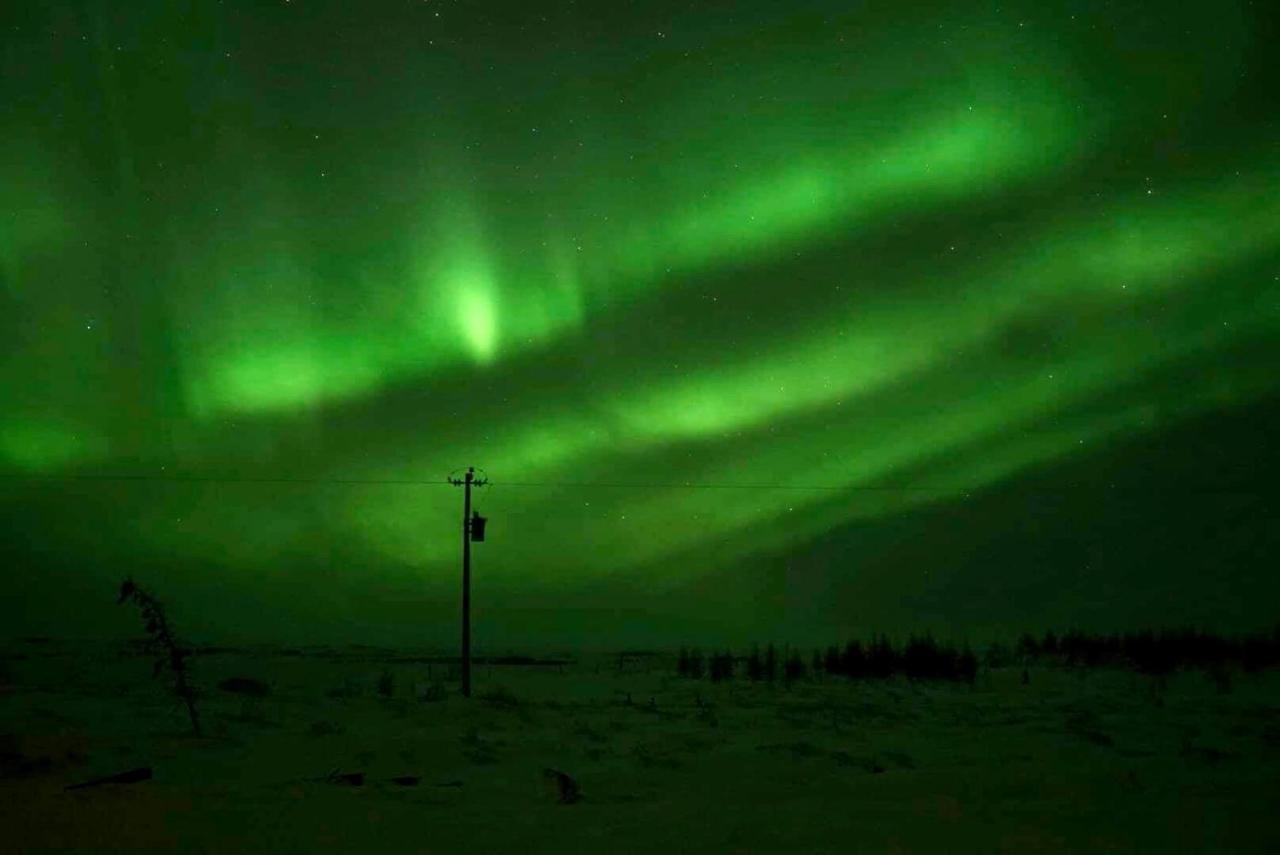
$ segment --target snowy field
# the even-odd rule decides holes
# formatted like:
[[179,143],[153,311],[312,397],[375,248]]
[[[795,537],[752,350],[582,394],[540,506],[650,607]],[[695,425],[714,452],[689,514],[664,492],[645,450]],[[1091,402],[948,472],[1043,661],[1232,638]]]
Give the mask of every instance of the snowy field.
[[[674,676],[674,655],[617,662],[615,655],[579,656],[565,666],[478,666],[474,699],[463,700],[448,668],[411,652],[365,648],[243,649],[207,652],[192,660],[205,734],[192,737],[185,713],[168,694],[167,677],[151,679],[152,657],[125,645],[25,641],[0,647],[0,850],[20,852],[669,852],[1280,852],[1280,673],[1232,674],[1229,687],[1198,672],[1177,673],[1163,686],[1127,671],[1032,668],[1026,685],[1020,668],[981,670],[975,685],[856,682],[836,677],[785,684],[692,682]],[[141,767],[153,770],[149,780],[66,791],[66,785]],[[565,804],[547,768],[564,771],[580,786],[581,800]],[[232,676],[266,684],[265,696],[217,688]]]

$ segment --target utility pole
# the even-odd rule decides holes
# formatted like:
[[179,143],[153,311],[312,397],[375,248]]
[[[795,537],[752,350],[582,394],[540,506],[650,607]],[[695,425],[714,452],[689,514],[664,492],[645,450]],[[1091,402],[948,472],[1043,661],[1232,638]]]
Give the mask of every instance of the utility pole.
[[484,526],[487,520],[476,513],[473,521],[471,506],[471,490],[473,486],[482,486],[487,483],[487,479],[475,479],[474,474],[474,467],[469,467],[464,479],[448,479],[449,483],[458,486],[464,486],[464,504],[462,532],[463,554],[462,615],[462,650],[461,654],[462,676],[462,692],[465,697],[471,697],[471,643],[470,620],[470,547],[473,532],[477,541],[484,541]]

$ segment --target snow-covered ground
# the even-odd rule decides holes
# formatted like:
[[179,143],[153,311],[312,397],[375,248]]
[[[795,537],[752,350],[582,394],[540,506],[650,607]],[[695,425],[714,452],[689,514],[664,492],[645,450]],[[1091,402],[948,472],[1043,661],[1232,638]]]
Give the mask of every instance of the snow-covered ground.
[[[1118,670],[1033,669],[1025,686],[1019,669],[981,670],[975,686],[821,679],[792,685],[693,682],[675,677],[672,656],[632,662],[621,671],[614,656],[585,656],[566,666],[479,666],[472,700],[459,697],[456,680],[435,686],[447,667],[409,661],[416,653],[362,648],[245,649],[203,654],[192,662],[206,734],[195,738],[164,677],[151,679],[152,657],[117,644],[11,643],[0,651],[0,851],[463,852],[1280,852],[1280,674],[1234,674],[1228,692],[1200,672],[1179,672],[1159,690],[1149,678]],[[143,766],[153,769],[151,780],[66,791],[66,785]],[[582,800],[564,805],[545,769],[563,770],[581,786]],[[265,698],[225,692],[216,684],[235,675],[267,683]],[[323,779],[334,771],[365,774],[361,786]],[[378,692],[384,670],[393,676],[390,697]]]

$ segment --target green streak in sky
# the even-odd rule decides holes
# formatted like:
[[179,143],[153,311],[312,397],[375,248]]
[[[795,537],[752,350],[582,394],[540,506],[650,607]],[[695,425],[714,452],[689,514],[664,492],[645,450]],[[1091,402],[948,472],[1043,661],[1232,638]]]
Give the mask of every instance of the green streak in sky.
[[[852,303],[831,306],[832,320],[817,323],[792,340],[770,346],[723,369],[687,366],[676,379],[659,379],[596,402],[593,409],[608,415],[595,429],[570,415],[558,427],[530,426],[530,440],[517,440],[515,445],[530,448],[529,456],[496,454],[504,469],[523,470],[548,463],[557,436],[566,458],[588,444],[620,443],[632,449],[756,428],[793,413],[834,405],[855,406],[859,397],[933,367],[942,371],[953,354],[986,344],[1023,319],[1044,320],[1065,309],[1125,313],[1137,298],[1183,286],[1226,262],[1238,262],[1280,242],[1280,199],[1258,189],[1264,169],[1212,191],[1180,194],[1171,202],[1142,195],[1104,212],[1105,228],[1086,220],[1072,226],[1052,222],[1029,246],[1016,248],[1011,257],[965,271],[953,284],[907,301],[884,293],[873,269],[844,280],[855,297]],[[1114,353],[1109,375],[1119,383],[1130,368],[1125,350],[1142,342],[1108,342]],[[1077,296],[1086,301],[1073,308],[1070,301]]]
[[656,222],[635,224],[619,252],[624,262],[607,266],[639,272],[659,268],[685,274],[723,263],[742,264],[821,237],[848,236],[852,226],[884,210],[899,207],[906,198],[916,210],[937,204],[956,194],[983,189],[1051,168],[1045,153],[1061,151],[1074,130],[1064,121],[1047,121],[1044,110],[1003,115],[962,108],[946,115],[914,118],[903,123],[912,130],[871,143],[851,138],[840,157],[799,156],[775,174],[749,176],[706,201],[675,201],[669,214]]
[[[1009,257],[972,267],[949,289],[934,290],[908,304],[892,298],[858,297],[831,321],[721,369],[688,364],[674,379],[667,373],[580,401],[576,407],[495,427],[489,432],[485,462],[494,472],[519,472],[522,478],[575,480],[574,473],[616,468],[619,459],[656,459],[688,442],[716,444],[747,436],[748,447],[723,464],[701,464],[688,479],[716,483],[814,483],[853,489],[892,481],[922,465],[937,473],[936,490],[861,497],[844,520],[892,514],[994,484],[1023,470],[1120,434],[1156,429],[1145,403],[1049,432],[1035,426],[1183,358],[1205,358],[1239,338],[1280,329],[1280,286],[1266,286],[1276,300],[1248,291],[1238,301],[1220,300],[1222,319],[1206,326],[1180,319],[1157,320],[1155,331],[1134,318],[1161,318],[1161,303],[1201,285],[1205,277],[1280,244],[1280,202],[1256,189],[1265,169],[1206,190],[1172,192],[1162,199],[1142,193],[1102,211],[1103,230],[1085,217],[1071,231],[1055,220]],[[688,538],[731,537],[760,548],[747,532],[785,512],[824,501],[824,494],[738,494],[716,495],[714,516],[687,533]],[[1112,333],[1080,337],[1068,353],[1011,361],[999,348],[1009,329],[1029,322],[1049,329],[1076,316]],[[696,513],[704,497],[676,492],[647,500],[624,496],[626,524],[593,534],[601,548],[620,549],[627,534]],[[414,536],[388,536],[398,524],[362,516],[369,545],[389,547],[395,558],[408,561],[423,546]],[[693,545],[684,533],[674,533],[627,546],[619,570]],[[798,448],[769,427],[818,415],[832,428]],[[1195,391],[1179,408],[1181,418],[1222,403],[1212,389]],[[1003,451],[972,458],[965,449],[996,441]],[[853,292],[880,294],[873,278]],[[801,475],[795,475],[797,454],[806,460]],[[1232,226],[1206,230],[1206,221]],[[633,480],[645,482],[642,465]]]
[[[914,404],[899,416],[891,408],[882,418],[872,409],[847,408],[829,413],[830,433],[807,437],[803,447],[765,443],[742,452],[749,475],[740,459],[697,468],[688,479],[694,483],[805,483],[857,488],[906,482],[919,489],[851,494],[847,502],[809,519],[805,515],[810,508],[830,501],[830,494],[818,492],[762,491],[670,491],[643,501],[625,493],[590,516],[604,531],[596,536],[623,557],[618,572],[709,542],[725,544],[706,558],[705,569],[746,557],[757,550],[775,550],[851,521],[900,514],[920,505],[961,497],[1014,476],[1027,468],[1086,450],[1104,439],[1169,426],[1153,422],[1148,404],[1072,421],[1069,428],[1047,431],[1040,425],[1114,386],[1118,378],[1131,378],[1180,358],[1211,352],[1243,332],[1274,331],[1280,318],[1280,307],[1263,317],[1244,313],[1233,315],[1229,326],[1171,346],[1157,340],[1130,349],[1120,366],[1109,343],[1098,343],[1063,363],[1012,370],[988,364],[975,388],[937,388],[925,381],[930,394],[926,402],[904,395],[901,402]],[[1213,390],[1187,389],[1179,419],[1225,404]],[[650,531],[680,519],[697,520],[697,526],[671,531],[660,540],[628,538],[627,531]],[[1274,383],[1257,383],[1230,396],[1234,404],[1274,388]],[[666,572],[677,578],[686,568],[670,565]],[[595,461],[585,460],[577,468],[589,471]],[[925,405],[933,407],[933,415],[920,415]]]
[[[253,310],[272,320],[269,328],[228,328],[224,355],[201,356],[190,394],[201,414],[296,408],[370,393],[391,382],[428,375],[467,360],[484,366],[591,322],[587,307],[606,308],[629,296],[669,286],[672,276],[691,276],[724,265],[758,261],[817,239],[848,235],[879,211],[899,207],[906,198],[919,210],[972,190],[981,192],[1062,165],[1047,162],[1046,152],[1064,152],[1072,126],[1042,101],[1024,115],[1005,115],[966,108],[900,123],[910,129],[869,141],[851,137],[841,158],[798,155],[776,171],[713,183],[704,191],[695,186],[647,198],[645,207],[664,212],[650,220],[624,198],[599,196],[597,217],[567,210],[566,219],[580,218],[583,227],[575,238],[554,234],[537,243],[516,233],[500,245],[485,237],[484,210],[462,191],[451,190],[428,221],[413,278],[416,300],[396,317],[357,310],[354,317],[312,319],[304,295],[332,286],[291,270],[280,279],[292,282],[287,302],[269,293],[270,282],[242,269],[228,272],[216,287],[266,296],[274,307]],[[738,140],[722,139],[711,160],[754,159]],[[397,273],[380,270],[370,275],[374,292],[394,293],[402,283],[375,280]],[[274,263],[250,253],[247,264]],[[215,350],[224,349],[214,322]]]

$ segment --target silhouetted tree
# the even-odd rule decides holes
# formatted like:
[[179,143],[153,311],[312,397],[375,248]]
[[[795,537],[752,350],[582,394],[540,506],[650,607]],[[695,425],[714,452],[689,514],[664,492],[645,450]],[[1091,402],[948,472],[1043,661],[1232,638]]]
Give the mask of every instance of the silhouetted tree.
[[774,646],[771,642],[766,648],[764,664],[764,671],[766,680],[773,683],[776,678],[777,674],[777,653]]
[[698,648],[694,648],[689,652],[688,675],[691,679],[701,679],[704,675],[704,660],[703,655]]
[[764,676],[764,663],[761,657],[758,645],[753,645],[750,655],[747,661],[747,676],[752,681],[760,681]]
[[867,653],[867,672],[869,676],[880,679],[889,678],[899,668],[899,658],[887,636],[883,634],[873,640]]
[[805,665],[803,660],[798,652],[791,652],[786,658],[784,666],[784,675],[785,681],[789,684],[804,677],[805,673]]
[[827,648],[824,654],[823,665],[823,670],[828,674],[838,674],[843,673],[839,648],[833,644]]
[[847,677],[853,679],[859,679],[869,676],[867,664],[867,657],[862,645],[858,640],[851,640],[846,644],[841,657],[841,671]]
[[1041,641],[1039,647],[1039,651],[1041,655],[1056,656],[1059,651],[1059,640],[1055,633],[1051,629],[1046,632]]
[[709,664],[709,668],[710,676],[713,682],[732,679],[734,667],[734,662],[732,654],[728,652],[714,654],[710,657]]
[[140,609],[149,638],[145,648],[149,650],[160,650],[162,657],[154,663],[153,676],[158,676],[166,664],[174,678],[174,692],[187,709],[194,734],[199,736],[201,731],[199,718],[195,704],[195,692],[189,681],[187,661],[191,651],[175,637],[162,605],[158,599],[138,586],[131,578],[126,578],[122,584],[118,596],[117,605],[133,600]]
[[927,635],[922,637],[911,636],[903,651],[900,662],[903,673],[911,679],[935,679],[942,676],[942,656],[937,644],[931,636]]

